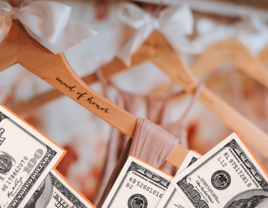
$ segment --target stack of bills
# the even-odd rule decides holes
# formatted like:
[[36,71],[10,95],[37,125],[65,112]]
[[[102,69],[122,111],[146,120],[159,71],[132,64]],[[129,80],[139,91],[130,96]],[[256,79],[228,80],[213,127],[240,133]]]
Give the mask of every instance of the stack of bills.
[[60,161],[64,155],[65,151],[60,147],[27,124],[22,120],[0,105],[0,208],[71,208],[86,208],[93,207],[88,201],[84,199],[70,183],[56,171],[53,169]]
[[130,156],[115,183],[102,207],[113,208],[125,207],[132,208],[223,208],[268,208],[268,177],[266,172],[240,138],[237,134],[233,133],[202,157],[198,154],[192,151],[189,152],[179,170],[174,178],[136,158]]

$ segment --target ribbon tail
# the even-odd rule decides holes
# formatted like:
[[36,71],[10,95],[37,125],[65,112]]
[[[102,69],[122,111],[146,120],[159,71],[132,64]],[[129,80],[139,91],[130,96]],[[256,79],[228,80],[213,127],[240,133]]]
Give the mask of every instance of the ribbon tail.
[[2,42],[8,33],[12,25],[12,20],[11,18],[7,18],[5,15],[4,17],[0,18],[0,42]]
[[135,33],[125,45],[119,51],[116,55],[119,58],[129,67],[131,66],[131,62],[132,56],[141,46],[151,33],[153,31],[153,27],[150,25],[145,25]]
[[26,30],[29,34],[32,37],[42,45],[53,53],[56,54],[60,53],[73,46],[85,39],[92,36],[97,34],[98,33],[88,28],[86,28],[75,22],[71,20],[69,20],[62,34],[58,40],[56,44],[53,44],[43,40],[36,35],[28,28],[24,25],[24,26]]

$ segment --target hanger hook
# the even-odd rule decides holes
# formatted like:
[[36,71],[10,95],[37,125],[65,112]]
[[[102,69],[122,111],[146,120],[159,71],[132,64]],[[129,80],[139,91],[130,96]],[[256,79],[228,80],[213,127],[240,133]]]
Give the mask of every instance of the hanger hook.
[[19,9],[23,6],[24,0],[20,0],[19,7]]

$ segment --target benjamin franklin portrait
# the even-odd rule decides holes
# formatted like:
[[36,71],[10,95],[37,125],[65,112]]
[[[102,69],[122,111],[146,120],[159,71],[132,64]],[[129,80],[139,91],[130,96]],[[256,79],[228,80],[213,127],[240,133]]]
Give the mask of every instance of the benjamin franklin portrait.
[[250,190],[242,193],[233,198],[225,207],[226,208],[268,208],[268,193],[261,189],[256,189],[258,190]]
[[46,208],[51,198],[52,194],[53,186],[52,184],[50,175],[48,175],[42,183],[35,192],[24,208]]
[[250,198],[237,200],[238,201],[234,201],[226,208],[268,208],[268,197],[266,196],[261,195],[257,195]]

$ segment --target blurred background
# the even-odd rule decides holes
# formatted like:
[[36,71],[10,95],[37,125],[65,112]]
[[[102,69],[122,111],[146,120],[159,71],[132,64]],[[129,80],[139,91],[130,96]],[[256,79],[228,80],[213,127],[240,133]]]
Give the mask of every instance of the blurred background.
[[[260,0],[145,0],[141,1],[129,1],[150,14],[154,14],[157,9],[163,10],[170,7],[180,7],[187,2],[191,10],[193,21],[185,19],[184,23],[191,29],[184,37],[198,49],[198,53],[192,53],[182,49],[181,54],[184,60],[195,74],[198,80],[203,83],[223,100],[268,134],[268,78],[267,84],[258,82],[250,76],[244,74],[239,65],[231,63],[227,57],[225,62],[211,68],[209,64],[201,70],[199,59],[209,47],[218,42],[231,39],[236,39],[243,45],[250,55],[243,57],[245,62],[252,58],[258,66],[268,71],[268,0]],[[107,169],[107,157],[118,158],[127,139],[105,122],[67,97],[62,95],[42,80],[35,76],[18,64],[0,73],[0,102],[16,113],[28,122],[67,150],[67,154],[58,167],[59,171],[79,190],[92,202],[96,202],[99,196],[105,168]],[[90,87],[119,105],[119,98],[124,101],[123,107],[136,116],[146,117],[160,125],[169,126],[183,133],[186,140],[180,142],[185,146],[204,154],[226,137],[233,132],[215,115],[197,100],[182,121],[181,119],[189,105],[192,96],[187,94],[177,85],[171,82],[169,76],[150,62],[145,63],[116,74],[111,77],[108,84],[92,83]],[[82,25],[97,31],[98,35],[85,40],[64,52],[70,64],[80,77],[85,77],[95,72],[103,65],[110,62],[126,41],[134,35],[135,30],[129,27],[118,18],[119,5],[124,1],[116,0],[59,0],[58,2],[68,5],[72,8],[71,18]],[[257,150],[252,149],[267,170],[268,162]],[[6,0],[11,6],[18,6],[20,0]],[[25,6],[34,0],[25,0]],[[238,49],[229,47],[230,53]],[[225,48],[217,48],[219,52]]]

